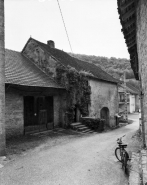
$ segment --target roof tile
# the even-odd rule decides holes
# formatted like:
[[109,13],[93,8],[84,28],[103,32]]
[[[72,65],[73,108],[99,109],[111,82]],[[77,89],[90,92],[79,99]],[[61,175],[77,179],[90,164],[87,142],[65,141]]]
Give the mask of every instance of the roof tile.
[[73,67],[77,70],[79,71],[83,71],[83,70],[88,72],[92,74],[95,78],[109,82],[118,83],[119,81],[104,71],[99,67],[95,65],[78,59],[71,56],[65,52],[55,48],[52,48],[48,45],[38,41],[34,39],[33,40],[37,42],[42,48],[43,49],[48,52],[55,58],[59,61],[65,66],[69,66]]
[[39,69],[31,62],[26,58],[19,52],[6,49],[5,54],[5,74],[6,78],[5,83],[20,85],[27,86],[45,87],[60,88],[64,88],[59,85],[52,79]]

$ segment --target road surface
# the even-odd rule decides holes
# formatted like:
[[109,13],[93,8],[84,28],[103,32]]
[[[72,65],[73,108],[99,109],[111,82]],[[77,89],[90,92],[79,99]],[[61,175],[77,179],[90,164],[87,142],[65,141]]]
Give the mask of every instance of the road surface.
[[51,148],[45,147],[40,150],[36,150],[29,152],[24,156],[19,157],[16,161],[11,161],[4,167],[0,169],[0,184],[3,185],[123,185],[127,184],[127,178],[124,173],[119,162],[115,159],[114,152],[116,145],[116,139],[122,135],[126,134],[125,140],[128,142],[139,126],[138,119],[138,115],[130,117],[134,119],[133,123],[124,127],[107,132],[98,134],[85,135],[85,136],[73,139],[66,143],[61,143]]

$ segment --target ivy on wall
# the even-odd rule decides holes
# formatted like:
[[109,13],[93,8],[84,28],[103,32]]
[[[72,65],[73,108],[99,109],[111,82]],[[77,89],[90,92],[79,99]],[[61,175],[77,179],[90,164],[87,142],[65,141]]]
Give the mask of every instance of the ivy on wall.
[[88,114],[88,104],[90,104],[90,100],[91,88],[88,83],[88,79],[87,76],[92,74],[89,74],[91,73],[81,71],[79,72],[74,68],[70,66],[65,67],[60,65],[56,69],[56,78],[58,82],[59,83],[65,87],[67,91],[67,109],[66,113],[68,122],[69,124],[74,121],[75,108],[78,108],[83,116],[87,116]]

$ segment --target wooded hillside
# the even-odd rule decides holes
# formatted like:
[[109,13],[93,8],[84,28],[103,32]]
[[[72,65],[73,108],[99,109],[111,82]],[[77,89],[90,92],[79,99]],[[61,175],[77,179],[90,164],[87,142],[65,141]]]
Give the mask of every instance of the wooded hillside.
[[76,54],[70,53],[70,55],[79,59],[85,61],[92,63],[100,67],[107,72],[116,78],[120,79],[122,75],[123,75],[125,71],[126,73],[126,78],[128,79],[132,79],[134,78],[134,74],[132,70],[130,65],[130,61],[128,59],[120,58],[111,57],[111,58],[96,56],[92,55]]

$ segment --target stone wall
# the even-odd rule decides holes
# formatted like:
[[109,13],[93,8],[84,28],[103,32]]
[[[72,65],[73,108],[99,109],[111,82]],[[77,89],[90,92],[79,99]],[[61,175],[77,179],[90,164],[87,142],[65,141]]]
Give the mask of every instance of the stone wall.
[[23,55],[27,57],[29,59],[42,70],[52,77],[56,77],[56,66],[59,65],[57,61],[48,53],[41,49],[41,48],[35,41],[31,40],[30,40],[27,45],[23,52]]
[[89,107],[89,111],[90,115],[89,116],[93,117],[100,118],[100,112],[103,107],[107,107],[109,110],[109,115],[110,121],[109,123],[112,127],[116,125],[115,116],[116,113],[118,113],[118,88],[116,84],[91,79],[90,81],[89,79],[89,83],[91,87],[91,106]]
[[54,127],[57,127],[58,126],[60,121],[62,122],[62,120],[60,120],[60,116],[59,111],[60,113],[60,105],[61,107],[60,99],[62,99],[58,96],[54,96]]
[[[13,88],[9,88],[9,89],[6,93],[5,102],[6,100],[6,114],[5,121],[6,133],[6,137],[9,138],[16,136],[23,135],[24,133],[24,95],[30,96],[34,96],[31,94],[30,94],[23,92],[20,96],[19,90],[14,90]],[[50,92],[50,90],[48,90],[44,96],[53,96],[53,102],[54,108],[53,106],[54,116],[54,126],[56,127],[60,126],[64,126],[65,122],[64,118],[66,106],[66,100],[65,102],[66,97],[66,93],[64,92],[57,92],[57,90]]]
[[56,127],[60,126],[64,127],[65,123],[66,125],[65,120],[66,104],[66,92],[62,93],[54,95],[53,94],[54,101],[53,106],[54,104],[54,127]]
[[141,77],[142,83],[143,95],[144,93],[143,102],[144,115],[145,129],[147,134],[147,1],[145,0],[140,0],[138,1],[137,12],[137,48],[139,64],[139,73]]
[[5,148],[6,144],[5,139],[5,73],[4,75],[5,71],[5,28],[4,5],[4,1],[0,1],[0,156],[3,155],[5,155]]
[[11,138],[9,137],[15,136],[22,135],[24,130],[24,125],[23,108],[23,96],[18,94],[18,93],[11,91],[13,92],[6,92],[5,103],[6,104],[5,111],[6,113],[5,120],[6,138]]

